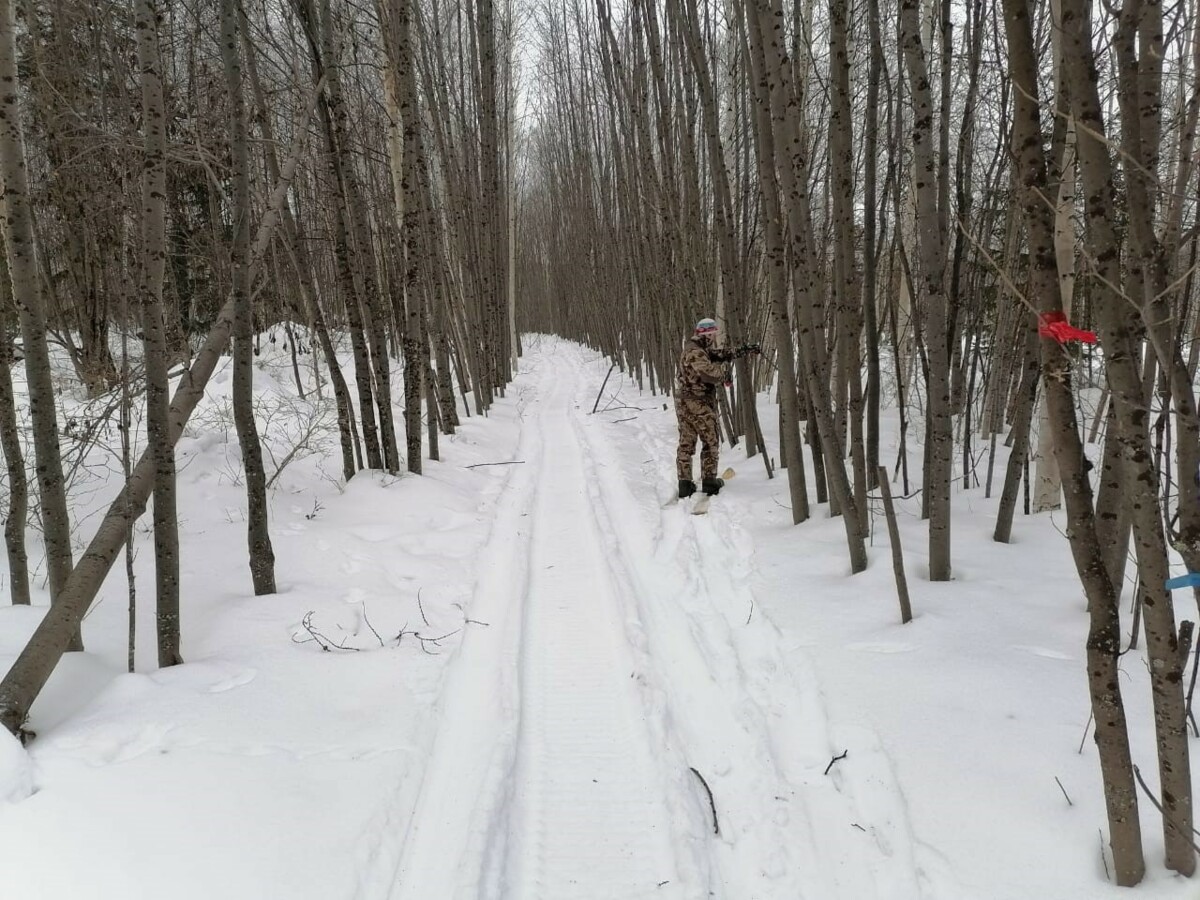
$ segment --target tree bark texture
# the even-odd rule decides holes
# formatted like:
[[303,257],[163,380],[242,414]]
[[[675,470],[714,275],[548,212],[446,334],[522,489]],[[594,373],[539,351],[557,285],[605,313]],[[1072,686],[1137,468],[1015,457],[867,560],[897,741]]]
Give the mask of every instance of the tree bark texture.
[[11,375],[14,360],[13,337],[13,300],[6,255],[0,251],[0,442],[5,460],[9,492],[8,510],[4,525],[5,544],[9,568],[10,596],[14,605],[27,605],[31,604],[27,553],[25,536],[28,514],[28,481]]
[[929,505],[929,564],[931,581],[943,581],[951,578],[951,528],[950,491],[953,439],[949,371],[950,361],[945,284],[945,232],[939,225],[938,169],[933,146],[934,111],[925,48],[921,39],[920,0],[900,0],[901,44],[905,60],[913,108],[913,119],[911,127],[914,181],[912,187],[916,203],[918,266],[928,367],[927,417],[929,422],[925,490]]
[[[1053,447],[1063,482],[1068,518],[1068,536],[1075,564],[1089,601],[1089,631],[1087,645],[1088,682],[1117,882],[1125,887],[1139,883],[1144,873],[1138,807],[1118,667],[1120,652],[1119,594],[1114,590],[1098,537],[1089,481],[1072,397],[1070,359],[1060,344],[1048,337],[1041,338],[1043,387],[1053,429]],[[1039,312],[1060,312],[1062,305],[1051,210],[1044,200],[1048,183],[1037,97],[1037,75],[1027,0],[1004,0],[1005,23],[1008,36],[1010,65],[1016,85],[1012,144],[1019,168],[1023,206],[1029,233],[1033,296],[1039,298]]]
[[142,94],[144,149],[142,188],[142,257],[141,310],[146,381],[148,448],[155,462],[153,517],[155,557],[158,666],[164,667],[182,663],[180,625],[180,571],[174,448],[169,438],[169,395],[167,354],[162,298],[166,261],[166,124],[158,30],[159,16],[156,0],[137,0],[135,15]]
[[[20,107],[15,22],[13,0],[0,0],[0,180],[3,184],[3,225],[13,296],[21,324],[34,443],[36,476],[39,490],[48,576],[52,603],[60,597],[72,569],[71,525],[67,506],[52,375],[46,336],[46,322],[36,252]],[[77,631],[70,641],[71,649],[82,650],[82,639]]]
[[1114,229],[1114,180],[1104,117],[1099,99],[1089,11],[1085,0],[1063,0],[1064,59],[1073,111],[1078,125],[1078,152],[1089,248],[1094,261],[1097,323],[1106,362],[1106,373],[1115,409],[1117,430],[1107,438],[1121,442],[1136,489],[1125,493],[1131,516],[1141,584],[1145,587],[1144,617],[1150,668],[1162,800],[1165,813],[1163,822],[1167,867],[1189,876],[1195,870],[1195,854],[1191,841],[1193,815],[1189,755],[1182,685],[1182,665],[1179,659],[1172,596],[1164,586],[1169,573],[1143,383],[1134,336],[1134,311],[1120,291],[1120,245]]

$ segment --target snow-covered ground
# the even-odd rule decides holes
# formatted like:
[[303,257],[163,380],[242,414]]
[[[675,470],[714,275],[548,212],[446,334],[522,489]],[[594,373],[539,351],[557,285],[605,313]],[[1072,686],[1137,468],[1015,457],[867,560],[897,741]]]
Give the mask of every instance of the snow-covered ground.
[[[127,585],[116,569],[84,627],[88,653],[68,656],[34,710],[29,754],[0,734],[0,897],[364,900],[639,898],[778,900],[1079,900],[1126,895],[1105,880],[1103,796],[1090,735],[1083,655],[1087,621],[1058,515],[1018,517],[1012,545],[991,542],[996,504],[977,489],[955,494],[955,581],[939,585],[924,580],[925,538],[914,499],[899,504],[914,622],[900,626],[886,530],[876,516],[869,571],[849,578],[842,527],[818,506],[810,523],[792,527],[784,477],[767,480],[760,460],[723,448],[737,475],[702,517],[673,499],[675,421],[669,406],[614,375],[595,414],[590,413],[609,363],[592,351],[549,337],[530,337],[517,379],[487,418],[468,418],[422,477],[365,474],[340,487],[328,400],[298,399],[285,347],[265,347],[257,390],[272,470],[290,455],[270,494],[279,594],[252,597],[245,559],[244,500],[228,403],[228,370],[222,369],[180,447],[185,666],[155,671],[149,535],[138,530],[139,673],[126,675]],[[1123,664],[1135,759],[1154,784],[1152,719],[1143,657],[1132,651]],[[1200,885],[1166,874],[1157,812],[1141,802],[1149,875],[1138,895],[1159,900],[1200,897]],[[0,670],[8,665],[38,620],[40,610],[0,607]],[[78,509],[81,536],[116,486],[97,474]],[[763,395],[762,420],[772,446],[775,414]]]

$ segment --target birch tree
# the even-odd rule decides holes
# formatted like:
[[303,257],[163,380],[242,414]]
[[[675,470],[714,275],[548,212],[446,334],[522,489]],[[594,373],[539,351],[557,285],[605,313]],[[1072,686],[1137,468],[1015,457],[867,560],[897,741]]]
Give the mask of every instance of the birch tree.
[[153,510],[157,611],[158,661],[161,668],[182,662],[180,636],[179,538],[178,534],[174,448],[169,439],[169,385],[162,298],[166,258],[166,227],[165,116],[159,44],[159,13],[155,0],[137,0],[135,15],[141,83],[145,156],[143,166],[141,315],[146,386],[148,446],[154,460],[154,499]]
[[[1118,665],[1121,639],[1117,592],[1109,578],[1097,531],[1092,496],[1073,401],[1070,359],[1062,345],[1049,337],[1041,338],[1042,380],[1052,433],[1052,444],[1063,482],[1069,519],[1068,536],[1074,561],[1088,597],[1090,626],[1087,643],[1088,682],[1104,789],[1112,850],[1118,885],[1136,885],[1145,874],[1138,807]],[[1049,193],[1048,167],[1042,150],[1037,71],[1027,0],[1004,0],[1004,13],[1009,46],[1009,63],[1016,85],[1012,146],[1018,162],[1022,189],[1022,204],[1029,233],[1032,268],[1031,288],[1041,313],[1063,312],[1063,286],[1060,279],[1054,216],[1046,199]]]
[[[30,206],[17,67],[16,27],[12,0],[0,0],[0,180],[3,184],[3,229],[13,296],[21,326],[34,446],[48,578],[52,603],[59,599],[73,568],[70,519],[68,513],[56,411],[56,401],[46,337],[46,322],[34,239],[33,214]],[[82,649],[82,638],[77,631],[71,636],[70,649]]]
[[951,456],[953,441],[949,371],[950,361],[945,284],[945,229],[939,221],[939,206],[938,169],[934,147],[934,111],[925,44],[921,37],[920,0],[900,0],[899,7],[902,46],[913,107],[912,144],[914,182],[911,186],[916,205],[918,267],[928,368],[927,474],[925,489],[929,512],[929,564],[931,581],[945,581],[951,577],[951,531],[950,498]]
[[247,527],[250,571],[256,596],[275,592],[274,554],[269,531],[265,473],[259,436],[254,417],[253,390],[253,333],[250,292],[251,286],[249,166],[244,101],[243,74],[238,34],[240,27],[237,0],[221,0],[221,52],[229,99],[230,147],[234,188],[233,195],[232,297],[233,315],[233,409],[246,482],[248,508]]

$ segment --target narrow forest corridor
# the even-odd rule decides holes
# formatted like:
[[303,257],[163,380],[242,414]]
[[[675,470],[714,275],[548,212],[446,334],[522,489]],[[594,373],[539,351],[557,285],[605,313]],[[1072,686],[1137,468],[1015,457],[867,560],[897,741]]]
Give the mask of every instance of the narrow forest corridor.
[[[628,0],[0,0],[0,522],[0,900],[1118,900],[1195,900],[1200,582],[1200,0]],[[705,446],[692,471],[676,454],[695,430]]]

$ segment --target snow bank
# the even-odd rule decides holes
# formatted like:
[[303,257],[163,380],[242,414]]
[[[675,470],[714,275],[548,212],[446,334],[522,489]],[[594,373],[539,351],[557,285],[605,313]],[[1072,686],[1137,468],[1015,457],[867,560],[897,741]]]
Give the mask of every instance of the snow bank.
[[[441,441],[442,462],[427,461],[423,478],[366,472],[343,484],[329,384],[317,389],[309,355],[301,356],[298,387],[289,347],[266,338],[256,362],[255,406],[272,484],[268,494],[279,593],[253,597],[247,563],[244,485],[229,406],[231,368],[224,358],[178,448],[183,666],[156,671],[153,551],[147,516],[134,529],[136,674],[127,674],[130,597],[122,559],[116,563],[83,625],[86,653],[67,654],[31,711],[30,727],[38,736],[25,752],[6,734],[0,748],[0,797],[28,795],[35,766],[38,792],[31,802],[0,805],[0,897],[147,899],[168,894],[179,900],[288,898],[383,897],[395,874],[398,846],[425,769],[445,669],[470,625],[463,620],[476,581],[475,556],[490,530],[495,501],[513,467],[474,465],[512,459],[519,427],[518,393]],[[70,496],[78,541],[85,542],[120,483],[119,445],[103,435],[88,452],[89,487]],[[33,607],[9,607],[0,594],[0,675],[12,664],[49,603],[43,582],[33,580]],[[42,547],[30,530],[30,568],[38,572]],[[135,421],[137,445],[144,446],[144,429]],[[399,373],[392,395],[404,397]],[[8,589],[0,558],[0,588]]]

